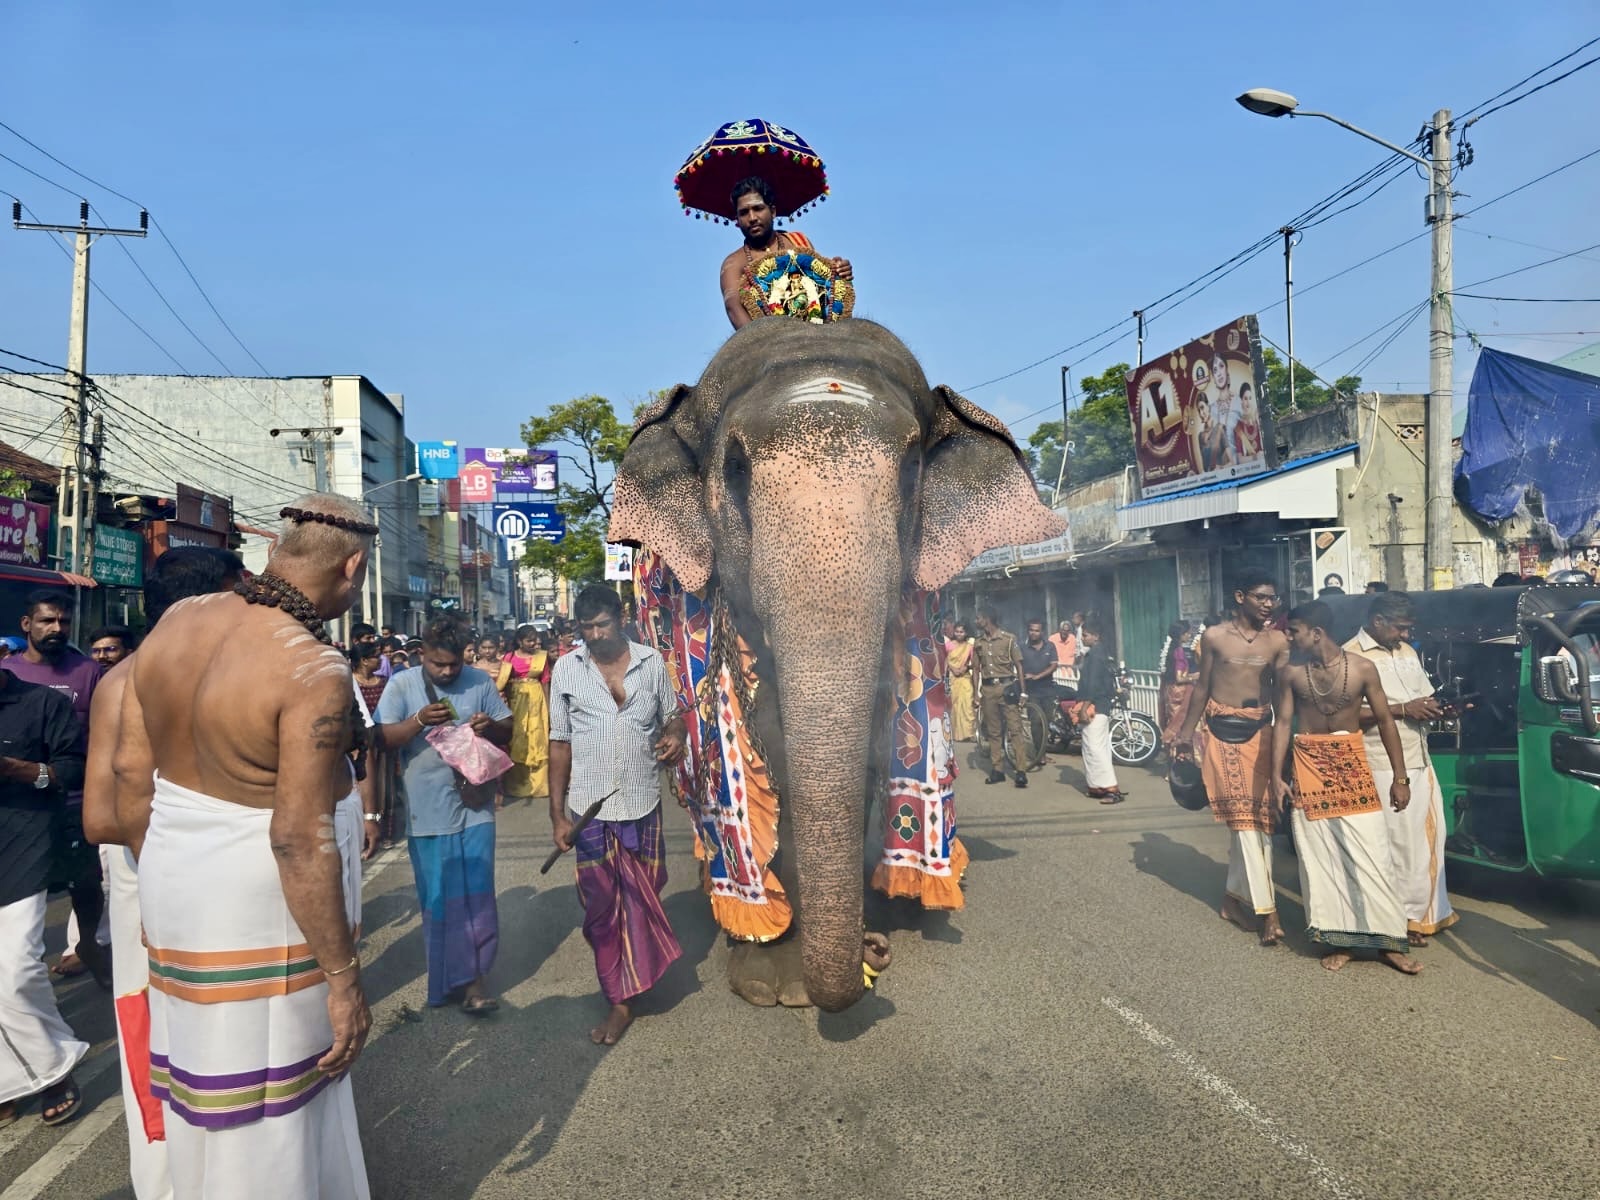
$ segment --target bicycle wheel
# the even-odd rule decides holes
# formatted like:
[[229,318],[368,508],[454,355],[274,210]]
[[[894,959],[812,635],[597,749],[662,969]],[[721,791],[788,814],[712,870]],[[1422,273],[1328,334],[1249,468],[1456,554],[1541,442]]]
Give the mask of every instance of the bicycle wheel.
[[1143,714],[1124,710],[1113,717],[1110,730],[1113,757],[1117,762],[1127,765],[1140,765],[1153,758],[1160,745],[1160,732],[1155,722]]
[[1022,718],[1020,738],[1008,729],[1004,738],[1006,756],[1013,770],[1026,772],[1043,762],[1046,727],[1044,712],[1038,703],[1030,699],[1019,706]]

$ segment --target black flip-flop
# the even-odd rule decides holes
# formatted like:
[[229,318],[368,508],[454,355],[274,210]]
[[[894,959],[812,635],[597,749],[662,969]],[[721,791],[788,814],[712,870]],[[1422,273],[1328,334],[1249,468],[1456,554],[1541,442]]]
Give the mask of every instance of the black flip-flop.
[[468,1015],[477,1016],[483,1016],[498,1011],[499,1003],[497,999],[492,997],[469,997],[461,1002],[461,1010]]
[[[74,1118],[82,1108],[82,1094],[75,1082],[70,1077],[65,1082],[40,1094],[41,1106],[41,1120],[44,1125],[53,1126],[62,1124]],[[44,1115],[42,1110],[47,1108],[56,1108],[60,1109],[53,1115]],[[59,1095],[53,1100],[48,1097],[51,1090],[59,1090]]]
[[1102,805],[1111,805],[1121,803],[1125,799],[1124,794],[1119,791],[1115,791],[1101,795],[1098,802]]

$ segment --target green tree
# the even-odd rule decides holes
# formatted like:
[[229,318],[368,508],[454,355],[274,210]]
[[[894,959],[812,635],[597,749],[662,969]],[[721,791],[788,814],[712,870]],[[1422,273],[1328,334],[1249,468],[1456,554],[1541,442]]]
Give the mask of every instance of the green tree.
[[[1304,362],[1296,361],[1294,365],[1295,406],[1298,411],[1312,411],[1330,406],[1339,395],[1352,400],[1360,390],[1362,382],[1359,376],[1349,375],[1338,377],[1330,387],[1322,382]],[[1287,364],[1271,346],[1262,348],[1262,356],[1266,374],[1266,390],[1274,417],[1289,414],[1289,373]]]
[[598,395],[585,395],[553,406],[545,415],[533,417],[521,427],[525,446],[563,448],[557,506],[566,522],[566,534],[561,544],[531,539],[526,545],[523,562],[531,568],[576,581],[599,579],[604,574],[604,538],[610,517],[615,471],[626,451],[631,429],[618,420],[610,401]]
[[[1130,364],[1116,363],[1098,375],[1083,377],[1079,382],[1080,404],[1070,415],[1068,438],[1073,444],[1067,467],[1067,481],[1074,485],[1117,472],[1134,462],[1132,431],[1127,406],[1126,387]],[[1029,457],[1035,468],[1037,481],[1046,492],[1053,490],[1060,469],[1062,448],[1062,422],[1058,420],[1040,424],[1028,439]]]
[[29,481],[11,470],[5,469],[0,469],[0,497],[11,499],[21,499],[25,498],[29,489]]

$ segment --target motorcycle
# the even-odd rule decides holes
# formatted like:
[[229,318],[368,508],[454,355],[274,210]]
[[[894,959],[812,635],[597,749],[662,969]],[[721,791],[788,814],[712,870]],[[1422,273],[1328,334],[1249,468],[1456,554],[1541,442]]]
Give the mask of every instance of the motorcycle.
[[[1132,674],[1123,668],[1116,676],[1116,689],[1109,714],[1112,753],[1116,762],[1126,765],[1141,765],[1151,760],[1160,748],[1160,731],[1155,721],[1131,708]],[[1081,754],[1082,729],[1072,717],[1079,700],[1074,690],[1062,688],[1046,722],[1044,745],[1049,753]]]

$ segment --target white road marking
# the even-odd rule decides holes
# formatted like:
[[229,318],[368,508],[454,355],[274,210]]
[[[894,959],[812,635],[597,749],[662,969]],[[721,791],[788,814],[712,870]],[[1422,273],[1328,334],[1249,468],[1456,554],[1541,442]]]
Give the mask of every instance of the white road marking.
[[1308,1149],[1281,1132],[1277,1122],[1254,1105],[1223,1079],[1207,1070],[1195,1057],[1149,1023],[1139,1012],[1111,997],[1103,997],[1102,1004],[1115,1013],[1135,1031],[1177,1063],[1195,1083],[1218,1098],[1235,1114],[1277,1149],[1304,1164],[1313,1180],[1320,1186],[1341,1200],[1358,1200],[1363,1194],[1359,1189],[1339,1176]]
[[35,1200],[70,1164],[84,1153],[102,1133],[114,1123],[120,1123],[123,1112],[123,1103],[119,1095],[108,1100],[66,1127],[66,1133],[53,1147],[13,1181],[0,1196],[0,1200]]
[[[119,1062],[115,1040],[107,1040],[91,1048],[73,1071],[73,1076],[81,1091],[85,1090],[88,1083]],[[34,1129],[33,1117],[38,1105],[34,1103],[28,1106],[30,1110],[9,1127],[0,1132],[0,1160],[15,1150]]]

